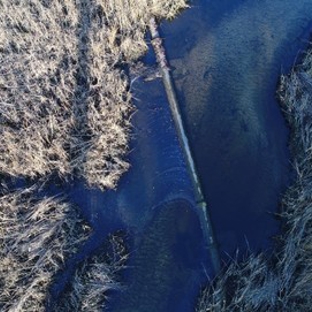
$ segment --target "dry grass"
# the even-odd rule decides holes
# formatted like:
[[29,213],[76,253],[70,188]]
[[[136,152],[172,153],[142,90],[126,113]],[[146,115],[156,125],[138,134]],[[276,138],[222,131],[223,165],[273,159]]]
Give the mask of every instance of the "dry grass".
[[[101,189],[114,188],[119,178],[130,166],[125,159],[128,147],[131,111],[133,111],[128,79],[123,70],[147,50],[144,37],[149,20],[152,15],[162,18],[172,18],[186,5],[184,0],[115,0],[0,0],[0,173],[4,175],[34,179],[56,175],[63,179],[74,177],[84,178],[87,184]],[[89,228],[81,221],[78,213],[74,208],[58,199],[36,197],[36,187],[17,191],[4,191],[0,198],[0,310],[5,312],[32,311],[37,312],[44,311],[44,304],[47,299],[47,289],[53,281],[54,274],[61,269],[65,258],[69,257],[88,236]],[[107,290],[116,286],[112,279],[121,264],[103,262],[101,258],[95,257],[78,269],[73,284],[67,311],[94,311],[101,309]]]
[[35,195],[38,191],[38,187],[34,186],[23,190],[11,191],[2,186],[3,192],[0,198],[0,310],[4,312],[46,312],[47,302],[53,311],[93,312],[102,311],[105,306],[109,290],[115,289],[120,287],[117,281],[121,270],[125,265],[128,258],[128,253],[122,233],[116,233],[109,236],[102,249],[97,251],[96,255],[87,258],[76,270],[70,286],[61,296],[59,301],[51,306],[49,291],[55,280],[56,274],[65,267],[65,260],[73,255],[90,236],[90,228],[80,217],[78,210],[57,198],[39,198]]
[[[4,176],[46,180],[55,175],[65,180],[72,177],[84,178],[87,184],[101,189],[114,188],[119,178],[130,166],[125,159],[128,147],[131,114],[133,110],[128,78],[123,69],[132,63],[148,49],[144,37],[149,20],[152,15],[162,18],[173,18],[178,11],[186,6],[184,0],[131,0],[0,0],[0,174]],[[11,192],[2,185],[3,193],[0,198],[0,310],[5,312],[32,311],[37,312],[44,311],[48,288],[53,281],[55,273],[62,268],[64,260],[76,251],[78,247],[88,236],[90,229],[81,221],[78,211],[58,199],[36,197],[36,187]],[[109,263],[96,256],[77,270],[68,304],[69,311],[94,311],[101,309],[107,290],[117,285],[111,280],[122,265],[117,261]]]
[[86,179],[88,185],[102,188],[114,188],[121,174],[127,170],[129,166],[125,159],[129,137],[129,118],[132,110],[128,79],[124,74],[122,68],[142,55],[147,49],[144,36],[150,16],[154,15],[160,18],[173,18],[180,9],[186,6],[184,0],[167,1],[163,0],[112,0],[108,1],[96,0],[27,0],[23,1],[1,0],[0,5],[0,159],[0,171],[13,176],[22,176],[34,178],[54,173],[64,178],[73,174]]
[[[278,308],[281,297],[280,292],[282,288],[280,279],[271,268],[268,262],[263,255],[252,255],[242,263],[232,263],[215,279],[213,286],[204,289],[201,295],[196,311],[200,312],[213,311],[284,311],[283,309],[279,310]],[[224,289],[226,294],[225,299],[223,296]]]
[[[291,312],[302,311],[311,311],[312,303],[312,49],[310,49],[301,64],[294,68],[290,75],[281,77],[280,87],[278,92],[286,119],[291,129],[290,146],[292,154],[292,162],[296,175],[296,180],[283,197],[282,202],[282,211],[280,215],[283,225],[283,232],[278,241],[275,252],[272,258],[268,259],[262,254],[256,256],[252,255],[245,261],[241,263],[232,263],[217,277],[213,286],[209,287],[202,292],[197,309],[198,312],[215,311],[287,311]],[[221,300],[220,293],[225,289],[226,297]]]
[[48,288],[52,284],[55,273],[62,268],[65,258],[75,253],[82,242],[86,240],[89,235],[90,229],[80,218],[78,212],[72,207],[58,199],[49,198],[37,199],[35,193],[37,188],[33,187],[28,189],[11,192],[7,191],[0,198],[0,310],[4,312],[25,312],[30,311],[37,312],[44,311],[47,298]]
[[117,276],[125,265],[128,255],[123,238],[117,234],[118,235],[110,235],[107,243],[103,246],[102,250],[97,252],[97,254],[86,260],[82,264],[76,271],[70,286],[56,306],[53,309],[53,311],[60,312],[98,312],[103,311],[106,305],[107,295],[107,291],[114,289],[120,289],[121,285],[117,282],[118,278]]
[[[69,154],[65,144],[69,141],[71,129],[74,123],[71,112],[71,103],[75,86],[74,76],[76,68],[71,64],[77,61],[76,52],[77,40],[75,35],[78,19],[68,18],[62,12],[62,5],[56,2],[53,9],[46,9],[40,1],[13,1],[5,0],[0,2],[0,116],[0,170],[14,176],[22,175],[32,177],[49,173],[57,168],[61,175],[70,173]],[[68,9],[75,12],[76,10],[69,2]],[[67,21],[68,27],[62,26]]]

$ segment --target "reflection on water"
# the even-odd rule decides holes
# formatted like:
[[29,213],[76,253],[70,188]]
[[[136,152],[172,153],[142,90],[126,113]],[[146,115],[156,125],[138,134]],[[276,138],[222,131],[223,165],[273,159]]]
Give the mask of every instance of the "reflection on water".
[[198,259],[201,258],[203,251],[201,247],[203,243],[199,221],[189,202],[184,200],[175,200],[161,205],[155,208],[156,212],[152,219],[147,225],[138,248],[135,252],[134,259],[130,264],[129,273],[129,279],[130,283],[122,296],[116,302],[111,311],[120,312],[118,311],[129,312],[191,311],[194,302],[190,302],[190,292],[194,292],[198,286],[191,287],[193,272],[201,269]]
[[[274,98],[275,88],[280,70],[291,65],[299,47],[303,45],[298,38],[302,38],[312,18],[312,0],[245,0],[199,0],[172,23],[163,25],[163,33],[172,65],[176,68],[173,72],[197,164],[222,250],[230,252],[238,246],[244,249],[246,236],[252,249],[267,247],[267,237],[276,231],[278,225],[267,211],[274,211],[277,205],[279,193],[287,181],[288,156],[286,148],[287,132]],[[79,184],[68,191],[69,197],[83,208],[86,217],[95,229],[93,237],[73,260],[67,262],[69,266],[75,267],[80,259],[98,247],[101,241],[110,231],[125,227],[133,238],[134,249],[131,254],[128,273],[125,282],[130,288],[116,294],[111,311],[139,311],[175,312],[193,311],[192,304],[195,296],[193,283],[198,287],[205,272],[201,269],[204,262],[209,275],[209,264],[205,258],[200,227],[197,217],[190,207],[194,200],[191,185],[170,115],[167,101],[160,80],[147,83],[138,78],[132,87],[139,111],[133,117],[133,139],[129,156],[132,167],[122,178],[116,191],[88,191]],[[70,272],[60,278],[64,288]]]
[[[287,69],[293,62],[299,47],[304,47],[304,30],[308,28],[312,20],[312,2],[308,0],[232,1],[228,6],[229,1],[213,0],[194,2],[192,8],[180,20],[163,26],[163,34],[165,38],[175,81],[199,171],[222,249],[231,253],[236,247],[245,248],[247,239],[252,250],[267,246],[266,238],[276,232],[278,224],[268,212],[276,211],[279,195],[287,183],[288,162],[287,141],[287,131],[274,97],[278,76],[283,69]],[[174,34],[179,33],[180,26],[185,32],[185,38],[177,43]],[[180,32],[180,40],[184,37]]]

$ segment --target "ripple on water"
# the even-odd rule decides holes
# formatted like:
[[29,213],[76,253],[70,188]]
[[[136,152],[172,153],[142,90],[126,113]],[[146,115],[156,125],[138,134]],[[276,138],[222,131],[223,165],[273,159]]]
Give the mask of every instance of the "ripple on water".
[[[139,312],[192,311],[190,299],[190,293],[194,292],[194,285],[199,285],[195,281],[198,277],[203,250],[202,246],[203,240],[198,219],[189,202],[181,199],[177,199],[161,205],[156,208],[155,214],[143,233],[141,241],[138,247],[133,253],[133,259],[130,264],[129,277],[130,286],[117,298],[112,311],[116,312],[120,311]],[[195,282],[192,286],[192,280]]]
[[[167,46],[171,65],[175,68],[173,74],[196,161],[222,249],[231,253],[237,246],[242,249],[246,248],[246,238],[254,251],[268,246],[268,237],[277,232],[278,224],[268,212],[276,211],[280,195],[288,181],[288,169],[287,130],[274,96],[279,74],[284,69],[288,69],[293,63],[299,48],[304,47],[307,37],[304,30],[311,29],[312,15],[312,2],[308,0],[297,0],[231,1],[231,7],[227,6],[227,1],[211,0],[194,2],[191,10],[201,12],[198,19],[188,24],[183,15],[177,23],[190,26],[186,34],[196,33],[196,41],[192,48],[188,47],[181,58],[181,48],[176,52],[174,43],[168,42],[179,31],[174,22],[163,27],[163,34],[167,41]],[[185,37],[185,42],[190,41]],[[186,13],[186,17],[192,13]]]

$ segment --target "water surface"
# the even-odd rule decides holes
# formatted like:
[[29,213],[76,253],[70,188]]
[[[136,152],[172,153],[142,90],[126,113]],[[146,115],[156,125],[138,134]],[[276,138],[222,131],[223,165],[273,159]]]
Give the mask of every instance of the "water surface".
[[165,23],[162,27],[162,33],[165,41],[174,78],[196,161],[222,250],[227,253],[233,253],[237,247],[244,251],[248,246],[254,251],[267,248],[270,242],[268,238],[278,232],[278,223],[273,217],[272,213],[277,211],[281,194],[288,182],[289,168],[289,154],[287,148],[288,132],[277,103],[275,93],[279,75],[283,72],[287,72],[294,63],[299,50],[306,46],[312,19],[312,2],[307,0],[233,1],[192,1],[192,7],[173,23]]
[[197,260],[202,259],[202,253],[203,239],[201,232],[200,224],[196,213],[188,201],[177,199],[161,205],[157,207],[152,220],[148,223],[134,256],[133,261],[130,262],[128,270],[128,279],[129,283],[123,293],[121,297],[116,298],[111,310],[116,312],[121,311],[135,312],[184,311],[192,311],[195,304],[195,300],[190,299],[195,297],[199,284],[197,279],[194,279],[194,271],[198,271],[202,269],[201,263]]
[[[209,0],[192,1],[192,8],[186,11],[172,23],[163,23],[162,30],[167,49],[182,107],[183,114],[221,249],[225,253],[232,253],[235,248],[245,249],[247,240],[252,251],[268,247],[268,237],[278,232],[278,224],[270,214],[277,210],[280,193],[287,184],[288,170],[287,131],[275,98],[275,90],[280,71],[290,69],[299,48],[304,47],[312,19],[312,2],[304,0],[239,1]],[[72,201],[80,206],[94,229],[93,236],[74,258],[67,261],[67,271],[58,278],[59,284],[54,289],[55,301],[79,261],[98,248],[109,232],[120,229],[125,229],[133,241],[128,270],[123,281],[128,288],[114,294],[110,301],[110,311],[134,311],[185,312],[192,311],[198,289],[204,277],[211,275],[209,262],[206,258],[197,214],[193,208],[195,203],[191,184],[170,114],[166,97],[161,81],[145,82],[140,78],[131,85],[138,111],[132,118],[133,127],[130,157],[131,168],[121,179],[116,191],[101,192],[96,190],[87,190],[80,181],[63,189]],[[144,60],[155,63],[152,51]]]

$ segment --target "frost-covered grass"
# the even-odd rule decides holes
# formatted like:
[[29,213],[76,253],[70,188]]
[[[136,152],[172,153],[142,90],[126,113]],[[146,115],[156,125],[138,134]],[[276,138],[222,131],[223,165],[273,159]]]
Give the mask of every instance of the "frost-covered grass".
[[[283,225],[282,233],[277,242],[274,255],[268,259],[265,254],[253,255],[241,263],[232,263],[217,277],[213,285],[205,289],[200,296],[197,311],[201,312],[214,311],[269,311],[273,312],[280,311],[311,311],[312,301],[312,49],[310,49],[305,56],[302,63],[294,68],[289,76],[282,76],[278,93],[283,111],[291,130],[289,146],[292,154],[292,165],[296,174],[295,181],[282,198],[282,209],[280,216]],[[223,291],[224,296],[219,296]]]

